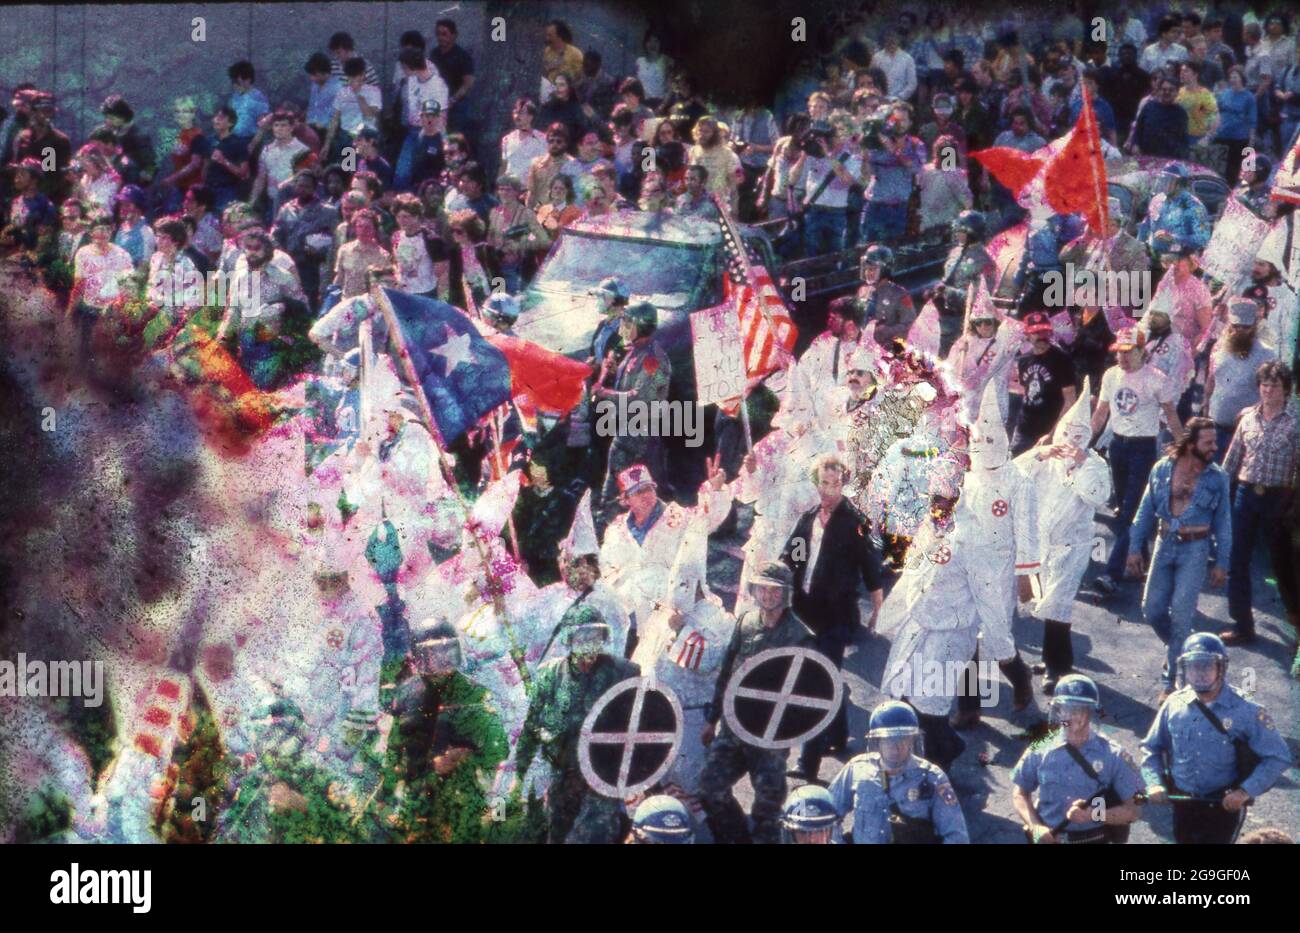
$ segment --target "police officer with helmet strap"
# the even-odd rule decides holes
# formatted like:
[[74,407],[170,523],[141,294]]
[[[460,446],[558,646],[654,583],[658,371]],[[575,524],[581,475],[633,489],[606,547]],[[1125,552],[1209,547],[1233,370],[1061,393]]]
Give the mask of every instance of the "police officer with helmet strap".
[[842,820],[849,812],[853,812],[852,842],[862,844],[967,844],[969,839],[966,823],[951,783],[941,768],[915,754],[921,743],[919,720],[911,705],[893,700],[878,705],[869,719],[868,753],[852,757],[828,787],[837,812],[836,835],[841,835]]
[[1142,743],[1141,771],[1150,804],[1173,803],[1173,840],[1181,844],[1234,843],[1249,804],[1274,785],[1292,763],[1291,753],[1268,712],[1226,682],[1229,652],[1217,635],[1203,632],[1188,636],[1177,659],[1178,688],[1164,702]]
[[[1092,679],[1079,673],[1062,676],[1054,689],[1050,710],[1052,723],[1058,728],[1026,750],[1012,772],[1013,805],[1024,822],[1025,833],[1032,843],[1106,844],[1127,842],[1128,825],[1140,816],[1135,797],[1142,787],[1133,758],[1116,743],[1095,731],[1092,724],[1101,704],[1098,688]],[[1038,799],[1035,807],[1033,796],[1036,790]]]
[[633,844],[693,844],[695,840],[695,829],[694,822],[687,808],[678,798],[663,793],[646,798],[635,809],[632,816],[632,830],[627,842]]
[[781,825],[783,829],[782,840],[783,844],[829,844],[832,840],[832,831],[839,818],[829,791],[819,785],[807,784],[796,789],[787,797],[782,809]]

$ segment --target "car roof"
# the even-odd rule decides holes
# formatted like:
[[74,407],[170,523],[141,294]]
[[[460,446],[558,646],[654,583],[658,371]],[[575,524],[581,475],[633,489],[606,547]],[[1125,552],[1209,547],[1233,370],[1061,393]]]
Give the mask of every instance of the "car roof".
[[722,238],[720,226],[716,220],[698,216],[678,215],[666,212],[648,212],[624,210],[596,217],[579,218],[565,227],[567,232],[596,236],[651,240],[687,245],[706,246],[718,244]]

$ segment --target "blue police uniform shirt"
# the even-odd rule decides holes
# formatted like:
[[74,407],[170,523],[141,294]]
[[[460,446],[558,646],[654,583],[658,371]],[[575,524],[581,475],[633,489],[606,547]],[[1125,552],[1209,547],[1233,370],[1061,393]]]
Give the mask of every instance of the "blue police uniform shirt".
[[[1090,812],[1094,799],[1104,796],[1106,788],[1112,788],[1124,802],[1143,789],[1137,767],[1131,756],[1112,740],[1094,731],[1078,750],[1097,773],[1098,781],[1091,779],[1066,748],[1067,741],[1065,730],[1061,729],[1048,738],[1029,747],[1012,771],[1011,781],[1028,794],[1037,791],[1037,812],[1044,823],[1053,828],[1065,821],[1067,812],[1074,801],[1081,799],[1089,802]],[[1071,823],[1066,829],[1070,832],[1087,832],[1101,827],[1101,823],[1090,820],[1084,823]]]
[[[1290,751],[1267,711],[1227,684],[1215,699],[1207,703],[1230,735],[1221,734],[1194,704],[1197,693],[1189,686],[1177,690],[1167,699],[1142,742],[1141,775],[1147,786],[1160,785],[1169,789],[1167,767],[1171,770],[1172,783],[1181,792],[1197,796],[1209,795],[1237,785],[1255,799],[1275,784],[1292,762]],[[1236,758],[1232,740],[1241,737],[1261,759],[1252,774],[1238,784],[1236,780]]]
[[836,824],[835,838],[840,839],[842,819],[851,811],[854,818],[853,839],[856,844],[888,844],[892,842],[890,800],[907,817],[929,819],[945,844],[966,844],[970,842],[965,819],[950,781],[939,767],[914,755],[900,773],[888,775],[888,794],[885,790],[885,773],[878,753],[874,752],[853,757],[830,784],[829,791],[841,821]]
[[1212,231],[1212,226],[1206,208],[1190,191],[1184,190],[1172,197],[1166,196],[1158,206],[1154,223],[1149,215],[1139,226],[1138,238],[1155,247],[1155,237],[1162,232],[1170,234],[1175,242],[1199,251],[1207,247]]

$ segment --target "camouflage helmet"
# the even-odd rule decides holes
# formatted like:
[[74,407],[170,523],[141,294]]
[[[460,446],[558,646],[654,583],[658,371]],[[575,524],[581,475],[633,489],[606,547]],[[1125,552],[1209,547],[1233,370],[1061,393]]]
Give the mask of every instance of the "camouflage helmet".
[[561,619],[559,625],[563,632],[566,646],[572,647],[575,641],[588,636],[598,636],[607,643],[611,636],[610,628],[597,608],[585,603],[581,603],[568,608]]
[[864,253],[860,265],[876,265],[881,267],[881,275],[888,275],[892,269],[895,257],[893,251],[887,246],[876,244],[869,247]]
[[986,222],[982,213],[972,210],[966,210],[961,212],[953,222],[952,227],[953,232],[965,232],[970,239],[982,242],[987,232]]
[[793,573],[787,565],[779,561],[768,561],[760,566],[749,582],[754,585],[765,586],[778,586],[789,589],[793,587]]
[[630,305],[624,309],[622,317],[636,325],[638,336],[646,336],[655,332],[658,324],[658,311],[652,304],[643,301]]

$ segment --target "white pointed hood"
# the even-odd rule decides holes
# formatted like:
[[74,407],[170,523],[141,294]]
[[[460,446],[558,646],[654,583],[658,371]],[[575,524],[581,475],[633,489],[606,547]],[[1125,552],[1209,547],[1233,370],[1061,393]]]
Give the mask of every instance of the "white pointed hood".
[[570,530],[559,548],[571,558],[599,554],[599,546],[596,535],[591,505],[591,490],[587,489],[579,503]]
[[693,608],[697,601],[697,588],[706,586],[707,566],[707,529],[702,516],[690,520],[678,549],[676,557],[669,574],[666,603],[671,609],[686,612]]
[[1089,377],[1085,376],[1081,393],[1072,406],[1060,419],[1055,430],[1053,439],[1055,443],[1072,443],[1080,447],[1086,447],[1091,437],[1091,401]]
[[985,389],[976,421],[970,430],[969,452],[973,470],[993,470],[1005,464],[1009,458],[1009,443],[994,381],[990,380]]
[[483,536],[492,537],[499,535],[513,509],[519,493],[521,475],[518,470],[512,470],[500,479],[490,484],[475,503],[471,510],[469,525],[478,528]]

